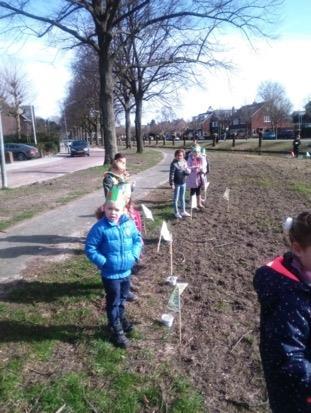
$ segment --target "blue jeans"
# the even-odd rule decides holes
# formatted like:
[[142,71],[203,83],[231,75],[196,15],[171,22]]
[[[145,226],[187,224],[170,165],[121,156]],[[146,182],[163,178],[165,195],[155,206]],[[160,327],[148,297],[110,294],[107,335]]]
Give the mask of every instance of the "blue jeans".
[[174,193],[174,197],[173,201],[174,209],[175,214],[178,213],[178,208],[181,208],[182,211],[180,212],[185,212],[185,200],[186,184],[181,184],[183,185],[175,185]]
[[108,321],[110,326],[114,326],[118,324],[118,322],[122,320],[124,314],[125,306],[125,302],[129,291],[130,285],[130,277],[119,279],[108,279],[102,278],[103,284],[106,294],[106,309]]

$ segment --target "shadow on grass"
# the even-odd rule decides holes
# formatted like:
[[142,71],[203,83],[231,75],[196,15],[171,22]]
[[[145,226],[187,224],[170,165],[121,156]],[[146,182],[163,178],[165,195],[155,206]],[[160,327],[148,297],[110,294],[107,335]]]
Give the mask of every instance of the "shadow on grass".
[[144,238],[144,244],[147,245],[156,245],[158,242],[158,238]]
[[77,255],[81,251],[77,248],[58,248],[48,247],[39,245],[37,246],[19,246],[1,249],[1,258],[15,258],[19,257],[23,255],[30,256],[51,256],[67,254],[73,254]]
[[87,283],[76,282],[60,283],[52,282],[48,283],[37,281],[27,282],[27,280],[4,285],[7,292],[4,297],[1,298],[1,301],[27,304],[31,304],[37,302],[44,302],[49,303],[55,301],[61,297],[88,297],[97,294],[102,290],[102,286],[101,282]]
[[54,235],[19,235],[14,236],[10,236],[6,237],[0,239],[0,242],[17,242],[26,243],[24,242],[31,243],[47,244],[66,243],[82,243],[85,239],[85,237],[74,237]]
[[107,328],[96,325],[92,326],[79,326],[70,324],[60,325],[52,325],[48,326],[23,322],[4,320],[6,321],[0,321],[0,343],[19,342],[35,342],[47,340],[56,340],[71,343],[73,343],[79,340],[84,339],[91,340],[100,338],[104,341],[111,341],[111,334]]

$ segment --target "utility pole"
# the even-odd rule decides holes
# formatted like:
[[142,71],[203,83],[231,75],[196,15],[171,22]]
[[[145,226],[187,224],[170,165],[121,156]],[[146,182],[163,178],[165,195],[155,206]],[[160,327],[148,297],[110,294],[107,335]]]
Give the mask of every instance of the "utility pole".
[[1,162],[1,175],[2,185],[2,189],[8,188],[7,178],[6,171],[5,157],[4,146],[3,130],[2,123],[2,109],[0,106],[0,142]]
[[34,108],[31,104],[30,110],[31,108],[31,114],[32,124],[33,132],[34,142],[36,146],[37,144],[36,130],[35,121]]

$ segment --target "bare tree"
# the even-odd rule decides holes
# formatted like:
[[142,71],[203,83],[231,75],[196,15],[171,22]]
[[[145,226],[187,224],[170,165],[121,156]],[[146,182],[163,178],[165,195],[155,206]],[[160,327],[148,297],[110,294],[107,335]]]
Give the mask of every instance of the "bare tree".
[[92,49],[84,47],[78,49],[74,63],[72,64],[73,76],[67,97],[64,103],[64,107],[63,111],[64,123],[66,117],[66,127],[71,128],[82,128],[87,134],[92,135],[95,133],[96,139],[96,143],[99,144],[99,133],[98,129],[99,115],[99,91],[100,85],[98,73],[98,58],[96,53]]
[[18,139],[21,139],[21,122],[20,117],[24,110],[21,107],[25,102],[28,97],[28,82],[25,74],[20,70],[12,66],[4,69],[2,76],[2,85],[3,93],[10,108],[9,114],[15,117],[17,134]]
[[277,130],[280,125],[289,119],[291,109],[292,105],[286,95],[286,92],[282,85],[277,82],[265,81],[260,84],[257,92],[258,96],[265,102],[265,110],[267,115],[270,119],[272,127],[277,135]]
[[[130,16],[139,13],[143,16],[136,28],[136,37],[143,29],[161,22],[167,22],[178,30],[189,31],[193,29],[197,39],[201,36],[201,46],[196,57],[197,62],[207,60],[209,56],[204,55],[204,47],[210,40],[210,27],[227,25],[241,31],[247,36],[254,34],[265,35],[264,27],[268,23],[272,23],[272,16],[275,8],[281,4],[283,0],[217,0],[191,0],[187,2],[166,0],[60,0],[57,5],[48,3],[42,14],[35,13],[35,1],[11,0],[10,2],[0,1],[0,19],[5,31],[9,28],[16,31],[17,26],[23,28],[24,32],[33,35],[34,33],[41,37],[51,33],[56,29],[60,31],[68,37],[61,41],[70,39],[72,47],[78,45],[87,44],[97,52],[99,57],[100,99],[101,120],[104,131],[105,149],[105,162],[110,162],[116,150],[115,122],[113,108],[113,68],[116,51],[113,47],[115,38],[119,33],[120,24]],[[181,34],[174,39],[180,42],[184,41]],[[38,26],[30,25],[28,21],[38,21]],[[179,58],[178,54],[170,58],[176,62]],[[125,42],[129,37],[125,36]]]

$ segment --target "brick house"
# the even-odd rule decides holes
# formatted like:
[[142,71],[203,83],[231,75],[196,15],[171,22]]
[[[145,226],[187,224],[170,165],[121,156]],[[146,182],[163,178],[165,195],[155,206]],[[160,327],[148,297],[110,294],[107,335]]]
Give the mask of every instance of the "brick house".
[[[243,106],[235,112],[233,113],[231,123],[230,129],[230,133],[235,133],[239,134],[243,136],[251,136],[259,130],[268,131],[273,129],[273,125],[270,118],[269,113],[267,102],[263,102],[259,103],[254,102],[253,104]],[[278,129],[287,128],[292,128],[293,124],[290,118],[285,119],[278,123]]]
[[234,108],[230,109],[222,109],[214,110],[210,119],[210,134],[212,134],[216,133],[220,136],[223,132],[229,129],[231,124],[232,116],[234,112]]
[[190,126],[190,130],[192,131],[192,135],[195,135],[199,137],[208,136],[210,135],[210,127],[211,119],[213,112],[212,108],[209,108],[207,111],[196,116],[192,117],[192,120]]
[[[4,102],[2,112],[2,121],[3,133],[4,137],[9,136],[16,135],[16,139],[17,137],[17,127],[16,120],[15,116],[10,113],[10,107],[6,104]],[[21,134],[25,136],[30,136],[32,132],[32,126],[31,119],[29,119],[23,114],[20,115],[21,129]]]

